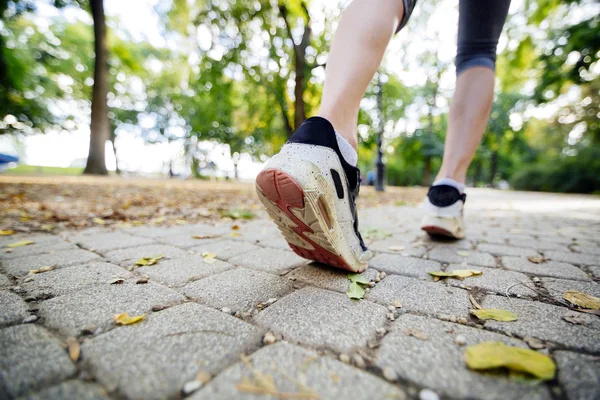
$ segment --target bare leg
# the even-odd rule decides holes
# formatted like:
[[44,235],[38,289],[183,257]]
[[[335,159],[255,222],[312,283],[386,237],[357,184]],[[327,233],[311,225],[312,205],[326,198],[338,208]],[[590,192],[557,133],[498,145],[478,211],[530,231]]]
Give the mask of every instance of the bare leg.
[[398,0],[355,0],[344,12],[334,37],[327,61],[326,76],[319,115],[329,120],[339,134],[345,138],[355,149],[357,145],[357,122],[360,103],[369,84],[380,64],[387,46],[399,25],[404,12],[403,2]]
[[494,79],[495,75],[492,69],[484,67],[474,67],[467,70],[458,77],[456,89],[451,102],[449,117],[449,124],[445,142],[443,162],[436,179],[449,178],[465,184],[467,170],[474,156],[485,129],[492,106],[493,98]]

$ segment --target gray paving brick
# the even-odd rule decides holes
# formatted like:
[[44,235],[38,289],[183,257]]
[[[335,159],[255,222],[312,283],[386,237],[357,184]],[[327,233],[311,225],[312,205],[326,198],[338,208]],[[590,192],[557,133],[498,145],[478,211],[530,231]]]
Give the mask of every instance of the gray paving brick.
[[573,247],[574,251],[579,252],[583,254],[591,254],[600,256],[600,245],[599,245],[595,243],[580,243],[574,246]]
[[[489,375],[472,371],[467,368],[464,361],[464,347],[457,345],[455,339],[459,334],[465,338],[467,346],[489,341],[501,342],[513,346],[526,347],[522,342],[502,335],[478,329],[419,316],[404,314],[393,325],[392,331],[385,336],[377,353],[375,363],[381,368],[392,367],[401,378],[417,385],[432,389],[437,393],[454,398],[509,399],[551,399],[550,394],[546,386],[536,386],[511,380],[506,377]],[[426,341],[403,333],[405,329],[416,329],[427,336]]]
[[541,278],[543,285],[554,298],[558,300],[561,300],[564,293],[569,290],[576,290],[596,297],[600,297],[600,283],[568,280],[565,280],[553,278]]
[[166,244],[181,248],[187,248],[196,247],[201,248],[206,245],[212,243],[217,242],[224,239],[223,237],[213,237],[204,239],[200,239],[194,238],[192,234],[188,233],[178,235],[170,236],[166,236],[156,239],[161,242]]
[[365,301],[356,302],[349,299],[346,295],[315,288],[307,287],[293,293],[278,301],[256,316],[255,320],[259,325],[267,327],[282,334],[286,339],[317,347],[327,347],[340,351],[349,351],[354,348],[365,346],[368,339],[375,338],[375,330],[385,324],[387,311],[384,307]]
[[393,254],[382,254],[373,258],[369,263],[370,266],[379,270],[388,273],[427,279],[431,276],[427,272],[441,270],[441,264],[438,262],[416,258]]
[[78,249],[78,248],[75,244],[64,241],[55,242],[53,241],[46,241],[48,242],[37,243],[30,245],[10,249],[10,254],[4,251],[0,252],[0,258],[5,260],[44,254],[54,253],[58,251]]
[[28,295],[41,299],[62,295],[91,286],[107,284],[112,279],[118,277],[126,278],[132,275],[125,269],[109,263],[92,263],[78,266],[67,267],[44,273],[31,276],[31,281],[22,283],[22,286],[26,291]]
[[265,248],[246,253],[229,259],[228,261],[235,265],[261,270],[272,273],[280,273],[308,263],[309,261],[298,256],[292,252],[276,249],[269,249]]
[[545,253],[545,257],[551,260],[566,262],[568,263],[582,265],[598,265],[600,262],[600,255],[594,254],[586,254],[570,252],[550,251]]
[[135,226],[137,227],[122,228],[123,232],[138,236],[150,238],[155,239],[169,235],[173,234],[177,234],[173,227],[159,226]]
[[25,318],[30,315],[28,309],[27,305],[19,295],[7,290],[0,290],[0,327],[20,323]]
[[133,263],[143,257],[149,257],[158,255],[162,255],[166,259],[170,259],[187,256],[190,254],[186,251],[172,246],[164,245],[147,245],[145,246],[135,247],[117,250],[106,253],[105,256],[110,261],[124,265]]
[[[319,399],[324,400],[352,399],[359,400],[382,399],[406,399],[406,394],[401,389],[363,371],[328,357],[319,356],[316,352],[309,350],[284,342],[280,342],[263,348],[250,356],[252,368],[272,376],[277,389],[281,392],[290,393],[307,393],[289,378],[290,377],[304,381],[312,393],[317,394]],[[252,371],[242,363],[238,363],[227,369],[212,380],[202,389],[191,397],[190,400],[258,399],[256,395],[238,391],[237,386],[244,377],[253,379]]]
[[49,254],[37,255],[1,261],[1,266],[7,274],[15,276],[22,276],[28,274],[30,270],[39,268],[45,266],[55,265],[60,268],[61,267],[85,263],[99,259],[98,255],[86,250],[78,249],[76,250],[69,250],[59,251]]
[[[494,267],[496,264],[494,257],[487,253],[478,252],[470,250],[459,250],[448,248],[436,247],[430,251],[427,255],[429,259],[449,263],[461,263],[465,262],[470,265],[474,265]],[[458,253],[463,251],[469,254],[465,257],[458,254]]]
[[0,247],[5,247],[12,243],[24,240],[30,240],[35,242],[35,245],[29,245],[32,246],[38,245],[41,246],[48,246],[54,244],[58,244],[64,242],[64,240],[58,236],[49,234],[31,234],[21,233],[8,236],[0,236]]
[[[333,268],[320,264],[312,263],[299,267],[286,276],[287,278],[325,289],[344,293],[348,290],[350,283],[348,279],[348,271],[344,271],[337,268]],[[377,270],[370,268],[361,274],[368,280],[374,281],[377,273]]]
[[115,390],[127,398],[150,399],[178,398],[183,385],[194,378],[201,369],[214,374],[239,359],[239,354],[252,351],[260,345],[262,334],[260,329],[224,313],[193,303],[188,303],[151,314],[141,323],[120,327],[85,342],[82,348],[84,364],[108,390]]
[[109,232],[90,235],[91,234],[81,234],[72,238],[72,240],[87,249],[93,250],[100,253],[104,253],[113,250],[151,244],[155,242],[151,239],[132,235],[119,231],[114,232]]
[[599,280],[600,280],[600,266],[589,266],[588,269],[594,279]]
[[7,288],[13,286],[13,284],[12,282],[7,276],[0,274],[0,289],[3,288]]
[[513,333],[521,337],[529,336],[563,345],[575,350],[596,352],[600,351],[600,341],[597,340],[600,327],[600,322],[597,318],[592,320],[590,326],[574,325],[563,320],[562,316],[567,312],[568,308],[556,306],[538,302],[518,299],[510,299],[499,296],[487,296],[482,303],[483,308],[495,308],[507,310],[515,313],[518,317],[517,321],[510,322],[486,321],[485,327],[496,331]]
[[424,313],[433,315],[442,314],[464,316],[468,315],[470,303],[468,299],[468,291],[448,286],[443,282],[428,282],[406,277],[392,275],[385,278],[370,291],[366,296],[367,299],[381,304],[388,305],[396,300],[400,301],[405,310]]
[[530,262],[527,258],[517,257],[502,257],[501,262],[507,269],[525,273],[537,276],[542,276],[553,277],[577,280],[590,280],[589,276],[581,270],[573,265],[560,262],[550,261],[538,264]]
[[511,246],[507,245],[493,244],[478,244],[478,250],[489,253],[493,255],[500,256],[522,256],[526,257],[540,255],[537,251],[528,248]]
[[228,307],[235,311],[251,309],[259,303],[265,302],[271,298],[278,298],[292,291],[292,284],[288,279],[261,271],[257,271],[244,268],[235,268],[186,285],[182,290],[186,295],[216,308]]
[[284,250],[291,251],[289,245],[285,239],[281,234],[276,234],[278,235],[269,237],[259,240],[257,244],[263,247],[274,248]]
[[59,382],[72,376],[76,373],[76,369],[58,340],[51,336],[48,331],[37,325],[27,324],[7,328],[0,330],[0,395],[4,398],[14,398],[43,388]]
[[[410,256],[419,257],[423,256],[427,251],[427,247],[422,244],[414,247],[410,240],[402,240],[395,236],[382,240],[376,240],[368,244],[369,250],[374,251],[402,255]],[[398,246],[403,247],[402,251],[394,250],[394,247],[398,248]]]
[[39,307],[40,313],[44,318],[46,325],[63,333],[70,336],[77,336],[82,328],[88,326],[100,327],[104,330],[110,327],[114,326],[113,315],[126,312],[133,316],[149,312],[153,305],[172,305],[184,301],[184,297],[173,290],[164,287],[153,283],[138,285],[127,282],[119,285],[108,284],[90,287],[42,302]]
[[598,357],[586,355],[565,351],[558,351],[553,354],[558,366],[558,379],[569,400],[590,400],[597,399],[600,392],[600,361]]
[[[470,288],[478,288],[490,292],[506,295],[507,291],[511,295],[516,295],[532,297],[536,297],[537,293],[533,289],[535,286],[528,276],[519,272],[509,271],[497,268],[475,267],[484,274],[466,278],[464,280],[448,279],[447,281],[449,285],[457,287],[464,285]],[[465,268],[463,265],[452,264],[448,266],[447,271],[451,271]]]
[[110,399],[105,391],[101,386],[76,380],[70,380],[55,386],[50,387],[35,393],[26,396],[21,399],[26,400],[37,400],[60,399],[87,400],[106,400]]
[[147,276],[153,280],[171,286],[181,286],[188,282],[191,282],[233,268],[231,264],[218,260],[211,264],[205,263],[200,253],[170,260],[166,260],[154,265],[136,269],[136,271]]
[[204,251],[216,253],[218,259],[227,261],[234,257],[253,251],[259,250],[261,248],[248,242],[246,242],[227,239],[204,244],[189,249],[198,253],[202,253]]

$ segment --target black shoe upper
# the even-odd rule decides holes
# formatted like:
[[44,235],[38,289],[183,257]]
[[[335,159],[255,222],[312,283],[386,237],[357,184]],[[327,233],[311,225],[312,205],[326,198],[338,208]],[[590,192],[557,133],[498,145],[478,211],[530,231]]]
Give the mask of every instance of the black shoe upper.
[[[332,124],[327,120],[321,117],[311,117],[303,123],[288,141],[288,143],[298,143],[316,145],[330,148],[335,151],[339,159],[345,174],[345,182],[349,196],[350,210],[354,220],[354,229],[364,252],[367,249],[361,236],[358,229],[358,219],[356,205],[356,200],[358,196],[360,188],[360,170],[346,162],[342,155],[337,142],[335,130]],[[338,198],[343,198],[343,191],[340,197],[339,174],[333,170],[332,175],[338,196]]]
[[430,187],[427,195],[431,204],[440,207],[446,207],[451,205],[455,203],[461,199],[464,203],[466,200],[466,194],[464,193],[461,194],[458,189],[452,186],[442,184]]

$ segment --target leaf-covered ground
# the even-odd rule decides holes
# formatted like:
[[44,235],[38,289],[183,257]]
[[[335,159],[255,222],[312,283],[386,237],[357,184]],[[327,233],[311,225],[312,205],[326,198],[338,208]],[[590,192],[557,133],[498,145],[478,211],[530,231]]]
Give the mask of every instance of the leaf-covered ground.
[[[217,220],[223,218],[250,219],[263,214],[252,183],[214,182],[195,180],[169,180],[104,177],[0,176],[0,230],[28,231],[51,231],[95,226],[124,225],[170,225]],[[416,204],[423,199],[425,188],[389,188],[383,193],[376,193],[372,187],[363,187],[359,201],[359,207],[372,207],[381,204]]]

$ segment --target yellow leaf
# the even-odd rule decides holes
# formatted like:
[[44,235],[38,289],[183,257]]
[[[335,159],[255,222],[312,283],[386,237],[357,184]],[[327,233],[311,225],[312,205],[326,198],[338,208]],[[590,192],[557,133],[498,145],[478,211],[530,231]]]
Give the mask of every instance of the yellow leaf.
[[130,325],[138,322],[143,320],[144,319],[146,314],[144,314],[137,316],[131,316],[130,317],[128,313],[120,313],[122,314],[117,314],[113,316],[113,317],[115,321],[118,325]]
[[30,245],[36,243],[33,241],[27,240],[23,240],[21,241],[20,241],[9,244],[8,245],[7,247],[11,248],[15,248]]
[[456,254],[463,257],[467,257],[469,256],[469,252],[465,251],[457,251]]
[[595,297],[575,290],[569,290],[563,294],[563,298],[569,302],[580,307],[588,309],[596,310],[600,310],[600,298]]
[[206,259],[207,258],[216,258],[217,255],[214,253],[205,251],[203,252],[202,253],[202,257]]
[[479,275],[483,274],[483,272],[478,270],[470,270],[468,269],[464,270],[455,270],[448,272],[439,271],[431,272],[427,272],[432,276],[433,276],[435,280],[447,278],[463,279],[467,277]]
[[470,310],[470,313],[476,317],[481,320],[493,320],[507,322],[514,321],[518,319],[517,315],[511,312],[506,310],[496,309],[478,309],[476,310]]
[[126,202],[122,204],[121,208],[124,210],[126,210],[131,206],[131,202],[132,201],[128,200]]
[[40,228],[44,231],[49,232],[55,229],[55,225],[51,224],[42,224]]
[[477,370],[484,370],[500,368],[506,368],[511,371],[527,373],[537,378],[544,380],[552,380],[555,374],[556,367],[552,359],[548,356],[538,352],[528,349],[509,346],[499,342],[484,342],[466,348],[464,355],[466,364],[470,369]]
[[100,218],[97,218],[97,217],[93,219],[93,222],[100,225],[105,225],[106,223],[107,222]]
[[0,230],[0,236],[6,236],[13,235],[15,233],[14,230]]
[[148,266],[157,264],[159,260],[163,258],[163,255],[155,255],[157,256],[148,257],[144,257],[136,261],[136,265],[141,266]]
[[192,238],[197,239],[207,239],[219,237],[216,235],[193,235]]
[[174,223],[178,225],[186,225],[187,223],[187,221],[183,219],[175,219]]
[[230,236],[233,237],[238,237],[241,235],[237,232],[231,232]]
[[535,255],[537,256],[529,256],[528,259],[531,262],[537,264],[543,263],[545,261],[543,256],[539,255]]
[[47,272],[56,269],[56,265],[52,265],[50,266],[46,266],[35,269],[29,271],[29,274],[35,274]]
[[401,252],[405,250],[404,246],[389,246],[388,249],[390,251],[397,252]]

